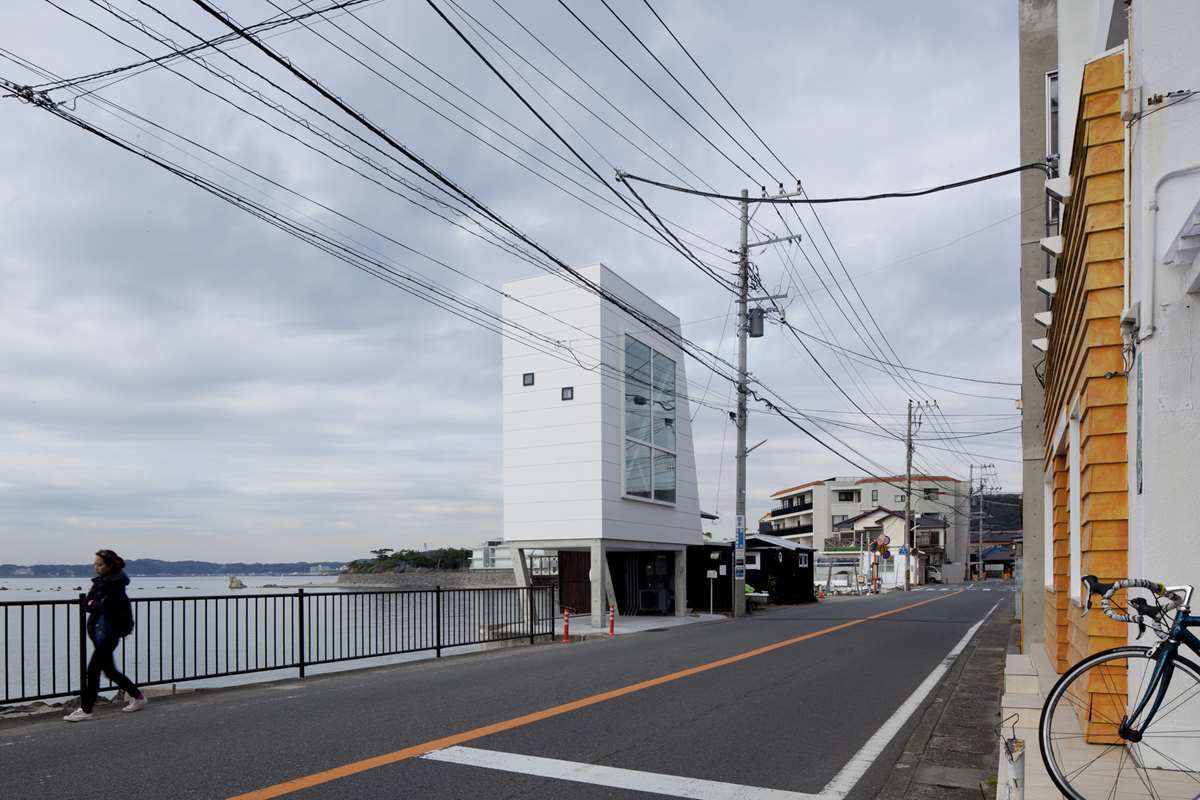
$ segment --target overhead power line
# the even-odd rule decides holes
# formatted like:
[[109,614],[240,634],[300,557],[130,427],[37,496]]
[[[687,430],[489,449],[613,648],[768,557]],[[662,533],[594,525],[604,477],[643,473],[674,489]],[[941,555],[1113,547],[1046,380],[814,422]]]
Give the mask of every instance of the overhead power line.
[[797,333],[832,349],[838,350],[857,357],[889,366],[901,368],[907,372],[913,372],[967,382],[1004,386],[1020,387],[1021,383],[1017,382],[1000,381],[967,377],[929,370],[920,369],[903,364],[894,363],[861,353],[833,343],[793,326],[789,326]]
[[[600,174],[550,123],[494,65],[465,34],[442,10],[433,0],[425,0],[435,12],[485,65],[557,140],[602,183],[653,230],[663,236],[690,262],[724,288],[731,291],[734,287],[731,282],[698,259],[676,235],[659,220],[661,230],[648,220],[619,192],[606,181]],[[203,0],[193,1],[205,5]],[[288,70],[293,68],[288,64]]]
[[[236,41],[240,38],[231,32],[218,37],[202,41],[186,48],[145,60],[71,78],[66,78],[35,85],[31,88],[39,90],[52,90],[70,87],[145,67],[153,67],[208,48],[218,48],[223,44]],[[268,31],[313,17],[319,17],[368,3],[378,2],[381,0],[346,0],[315,9],[307,2],[292,8],[282,18],[278,14],[264,21],[247,26],[247,30],[257,34]],[[300,14],[290,13],[303,6],[307,6],[311,10]]]
[[[1046,162],[1034,162],[1007,169],[923,189],[886,192],[867,195],[819,198],[804,197],[778,197],[766,196],[747,199],[752,204],[767,204],[796,206],[870,201],[884,199],[918,197],[991,180],[1025,171],[1036,169],[1051,175],[1051,166]],[[740,202],[742,198],[738,195],[730,195],[704,191],[654,180],[622,171],[617,173],[620,179],[635,181],[682,193],[722,200]]]

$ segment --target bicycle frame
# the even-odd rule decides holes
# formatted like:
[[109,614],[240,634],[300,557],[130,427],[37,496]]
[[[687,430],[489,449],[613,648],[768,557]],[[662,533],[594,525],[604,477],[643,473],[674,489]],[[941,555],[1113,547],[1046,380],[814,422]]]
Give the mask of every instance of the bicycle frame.
[[[1200,657],[1200,638],[1188,629],[1200,626],[1200,616],[1190,615],[1190,603],[1179,608],[1168,636],[1154,647],[1155,665],[1147,690],[1131,714],[1124,718],[1119,727],[1119,732],[1122,737],[1134,742],[1140,741],[1143,733],[1154,719],[1167,692],[1175,666],[1175,659],[1182,643]],[[1144,710],[1146,716],[1137,725]]]

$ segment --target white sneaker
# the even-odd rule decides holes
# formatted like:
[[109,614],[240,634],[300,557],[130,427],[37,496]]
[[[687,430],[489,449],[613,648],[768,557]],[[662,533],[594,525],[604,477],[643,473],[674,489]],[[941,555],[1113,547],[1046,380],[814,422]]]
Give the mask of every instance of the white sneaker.
[[148,700],[144,695],[140,698],[131,698],[129,702],[122,708],[122,711],[128,713],[136,712],[141,710],[148,704]]
[[91,713],[85,712],[80,708],[74,711],[70,714],[63,717],[64,720],[70,722],[80,722],[92,720],[95,716]]

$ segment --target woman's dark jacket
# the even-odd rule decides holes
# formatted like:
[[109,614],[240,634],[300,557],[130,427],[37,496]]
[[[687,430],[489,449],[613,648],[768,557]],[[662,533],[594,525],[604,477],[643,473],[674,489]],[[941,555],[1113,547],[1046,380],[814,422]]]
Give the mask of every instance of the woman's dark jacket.
[[126,587],[131,582],[122,570],[109,575],[95,577],[85,600],[85,607],[88,613],[87,630],[90,638],[95,641],[98,626],[103,625],[105,629],[102,636],[106,634],[120,638],[132,632],[134,625],[131,603],[126,592]]

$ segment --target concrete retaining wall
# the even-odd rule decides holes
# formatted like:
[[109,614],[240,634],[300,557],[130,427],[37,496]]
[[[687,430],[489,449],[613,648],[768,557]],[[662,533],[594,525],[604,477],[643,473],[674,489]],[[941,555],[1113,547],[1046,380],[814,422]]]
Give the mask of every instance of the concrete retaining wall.
[[430,589],[440,585],[443,589],[498,588],[516,587],[513,570],[445,570],[411,569],[401,573],[355,574],[345,573],[338,576],[337,585],[343,587],[398,589]]

